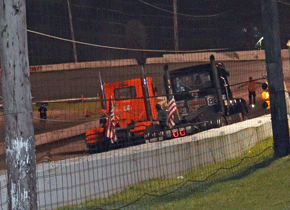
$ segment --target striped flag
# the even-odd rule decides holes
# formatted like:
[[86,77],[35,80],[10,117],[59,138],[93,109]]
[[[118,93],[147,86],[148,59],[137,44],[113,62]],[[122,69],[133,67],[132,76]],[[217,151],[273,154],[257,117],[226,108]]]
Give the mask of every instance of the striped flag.
[[168,112],[166,124],[169,128],[171,128],[175,125],[174,120],[174,115],[177,111],[177,108],[176,103],[174,97],[174,95],[169,102],[168,108]]
[[110,138],[112,145],[115,141],[116,142],[117,139],[115,127],[115,118],[113,104],[112,96],[111,96],[109,109],[110,113],[110,115],[108,117],[108,121],[106,133],[106,137]]

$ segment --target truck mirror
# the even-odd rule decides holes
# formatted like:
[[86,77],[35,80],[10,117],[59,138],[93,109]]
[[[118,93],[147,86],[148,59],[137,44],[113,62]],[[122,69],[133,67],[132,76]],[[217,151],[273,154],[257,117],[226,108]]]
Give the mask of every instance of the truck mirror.
[[224,87],[227,87],[228,85],[226,82],[225,78],[223,77],[219,77],[222,79]]

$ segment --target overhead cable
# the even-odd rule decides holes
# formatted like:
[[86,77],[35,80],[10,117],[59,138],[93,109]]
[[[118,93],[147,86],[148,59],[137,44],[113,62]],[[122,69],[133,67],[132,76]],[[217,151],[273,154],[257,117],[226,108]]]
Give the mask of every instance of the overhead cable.
[[[196,18],[205,18],[218,17],[228,13],[236,9],[234,7],[233,9],[220,13],[208,15],[192,15],[180,13],[175,13],[179,16],[189,17]],[[142,0],[137,0],[140,2],[147,5],[160,10],[166,12],[173,14],[174,14],[174,12],[166,9],[164,9],[149,3]],[[245,4],[245,3],[246,2],[242,3]]]
[[290,6],[290,3],[285,2],[281,0],[278,0],[278,2],[283,4],[288,5]]
[[213,52],[229,50],[228,48],[213,49],[195,50],[190,50],[186,51],[182,50],[174,51],[176,50],[162,50],[144,49],[139,49],[127,48],[108,46],[96,44],[94,44],[78,41],[76,41],[68,39],[55,36],[39,32],[27,29],[27,32],[51,38],[64,41],[78,44],[95,47],[101,48],[118,50],[129,51],[149,52],[171,53],[187,53],[206,52]]

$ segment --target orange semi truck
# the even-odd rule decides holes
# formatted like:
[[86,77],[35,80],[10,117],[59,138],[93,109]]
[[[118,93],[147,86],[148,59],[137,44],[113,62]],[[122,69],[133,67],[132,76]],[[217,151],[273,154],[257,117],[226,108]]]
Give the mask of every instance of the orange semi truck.
[[[102,108],[106,110],[109,114],[110,100],[112,98],[115,120],[117,137],[117,141],[112,145],[109,139],[105,137],[105,133],[104,128],[100,128],[88,129],[86,133],[86,142],[89,149],[99,152],[108,150],[110,147],[126,146],[143,143],[145,129],[153,123],[153,120],[157,120],[157,113],[156,109],[157,99],[156,87],[151,77],[146,77],[145,84],[141,77],[139,78],[109,83],[103,83],[100,78],[102,97]],[[143,97],[148,94],[148,97]]]

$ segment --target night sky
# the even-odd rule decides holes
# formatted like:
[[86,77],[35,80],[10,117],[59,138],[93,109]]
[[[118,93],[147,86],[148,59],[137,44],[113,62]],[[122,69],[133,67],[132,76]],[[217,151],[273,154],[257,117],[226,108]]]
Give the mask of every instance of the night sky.
[[[139,21],[145,28],[145,48],[157,50],[174,50],[174,38],[173,15],[173,0],[70,0],[75,38],[78,41],[95,44],[125,48],[133,45],[128,38],[128,23],[133,20]],[[178,14],[179,50],[193,50],[227,48],[231,50],[253,50],[258,40],[263,36],[261,6],[261,0],[177,0]],[[70,25],[68,15],[67,0],[27,0],[27,27],[31,30],[67,39],[71,39]],[[73,52],[71,43],[57,40],[42,36],[28,33],[30,65],[36,65],[73,62]],[[123,51],[77,45],[77,51],[80,62],[86,61],[116,59],[122,59],[130,57],[129,53]],[[290,37],[290,0],[281,0],[278,4],[279,9],[281,44],[281,48],[286,48],[286,44]],[[164,53],[148,53],[148,57],[160,56]]]

